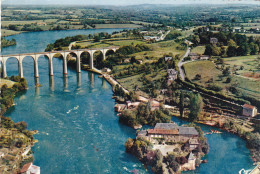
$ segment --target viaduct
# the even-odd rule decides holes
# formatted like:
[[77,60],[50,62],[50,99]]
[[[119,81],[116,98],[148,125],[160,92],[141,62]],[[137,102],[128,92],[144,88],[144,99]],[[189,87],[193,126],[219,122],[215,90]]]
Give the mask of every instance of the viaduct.
[[90,57],[89,63],[90,69],[94,69],[94,61],[93,63],[94,57],[94,53],[98,51],[102,52],[104,61],[106,58],[106,54],[110,49],[114,52],[118,49],[120,48],[118,47],[109,47],[105,48],[85,49],[72,50],[54,51],[49,52],[29,53],[22,54],[8,55],[2,55],[0,58],[0,63],[2,63],[2,68],[3,78],[7,77],[6,64],[7,60],[12,57],[17,59],[18,63],[19,75],[21,77],[23,77],[23,67],[22,63],[24,58],[27,57],[32,57],[32,58],[34,62],[34,73],[35,77],[39,77],[38,64],[38,58],[41,56],[45,56],[48,58],[49,64],[49,75],[53,77],[53,59],[56,54],[61,54],[63,59],[63,72],[66,76],[67,72],[67,65],[68,55],[71,54],[77,55],[76,56],[77,68],[77,72],[80,73],[81,71],[81,57],[82,53],[86,52],[89,53]]

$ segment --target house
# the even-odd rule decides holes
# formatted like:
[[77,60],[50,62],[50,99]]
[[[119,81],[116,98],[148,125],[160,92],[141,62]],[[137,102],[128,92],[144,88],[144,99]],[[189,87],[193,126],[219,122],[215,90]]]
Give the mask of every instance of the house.
[[23,153],[22,154],[23,159],[29,152],[31,149],[30,145],[29,147],[27,147],[25,148]]
[[218,43],[218,39],[216,38],[210,38],[210,43],[213,44],[217,44]]
[[185,127],[179,126],[175,123],[157,123],[154,129],[148,129],[147,132],[147,137],[150,141],[151,140],[154,138],[164,138],[165,141],[178,142],[185,142],[192,138],[195,139],[197,139],[199,134],[198,134],[197,130],[193,127]]
[[200,58],[200,57],[201,56],[196,53],[189,53],[189,55],[188,55],[191,59],[192,60],[196,60]]
[[257,108],[254,106],[248,104],[245,104],[241,107],[243,107],[243,112],[242,113],[244,116],[253,117],[257,115],[258,113],[257,112]]
[[178,72],[174,69],[168,69],[167,71],[168,77],[172,76],[171,77],[175,79],[173,80],[177,79],[177,76]]
[[152,40],[159,41],[160,41],[160,37],[156,36],[144,36],[144,39],[148,41]]
[[165,57],[165,62],[172,60],[172,57]]
[[142,31],[139,33],[143,34],[147,34],[149,32],[147,31]]
[[139,106],[140,102],[134,102],[128,101],[127,100],[126,105],[128,109],[135,108]]
[[141,60],[137,60],[138,65],[139,64],[142,64],[144,62]]
[[208,55],[201,55],[200,58],[200,60],[207,60],[211,57]]
[[32,162],[30,163],[28,163],[24,165],[22,169],[21,169],[19,173],[22,174],[40,174],[40,167],[33,165]]
[[233,29],[233,32],[240,32],[241,31],[241,27],[237,27]]
[[116,104],[114,108],[116,112],[122,112],[126,107],[126,105],[124,104]]
[[198,139],[190,139],[188,143],[189,145],[189,149],[192,150],[196,149],[199,145],[199,143]]
[[0,158],[2,158],[6,155],[5,154],[4,152],[0,152]]
[[160,102],[154,100],[150,100],[151,106],[153,108],[157,108],[155,107],[159,108],[160,106]]
[[141,102],[146,103],[149,101],[147,98],[140,96],[138,96],[137,99],[137,101]]
[[107,68],[105,68],[104,67],[103,72],[109,72],[107,73],[111,72],[111,69]]

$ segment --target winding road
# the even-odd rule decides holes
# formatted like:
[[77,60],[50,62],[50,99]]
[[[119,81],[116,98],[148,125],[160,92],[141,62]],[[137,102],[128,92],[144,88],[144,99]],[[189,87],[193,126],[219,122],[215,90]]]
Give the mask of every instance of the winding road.
[[191,50],[191,49],[192,48],[188,47],[186,52],[178,64],[178,66],[181,78],[183,79],[181,80],[185,80],[185,75],[183,69],[181,68],[183,64],[187,63],[188,62],[183,62],[183,60],[186,56],[187,58],[189,54]]

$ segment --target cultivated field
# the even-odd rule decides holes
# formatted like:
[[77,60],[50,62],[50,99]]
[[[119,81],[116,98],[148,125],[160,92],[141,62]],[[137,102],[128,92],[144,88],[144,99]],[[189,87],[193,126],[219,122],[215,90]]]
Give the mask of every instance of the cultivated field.
[[[244,57],[239,57],[225,58],[224,60],[225,66],[230,66],[231,68],[235,65],[239,68],[241,64],[245,67],[244,70],[237,71],[238,73],[231,72],[233,73],[230,76],[232,80],[228,83],[226,82],[227,76],[222,76],[222,71],[218,70],[213,62],[209,61],[199,61],[188,63],[183,65],[187,78],[193,82],[205,87],[207,87],[211,85],[221,87],[223,93],[230,95],[234,95],[228,90],[231,86],[236,88],[240,93],[239,95],[242,95],[253,98],[258,99],[260,98],[260,79],[258,79],[241,75],[240,74],[244,74],[252,69],[253,67],[254,69],[256,64],[254,59],[258,56],[242,56]],[[197,74],[201,75],[201,79],[197,80],[194,79]]]
[[199,54],[204,54],[205,50],[205,46],[198,46],[194,48],[191,50],[191,52]]

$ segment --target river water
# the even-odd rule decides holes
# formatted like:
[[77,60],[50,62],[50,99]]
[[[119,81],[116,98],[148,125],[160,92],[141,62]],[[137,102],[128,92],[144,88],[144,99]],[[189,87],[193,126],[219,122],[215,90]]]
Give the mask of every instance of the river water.
[[[41,56],[38,61],[39,67],[39,80],[42,87],[35,87],[35,83],[33,65],[33,60],[27,56],[23,62],[24,75],[27,80],[29,89],[25,92],[17,94],[15,101],[16,106],[9,109],[4,115],[11,117],[15,122],[22,121],[26,121],[30,130],[37,130],[40,132],[34,137],[40,141],[33,148],[35,161],[34,164],[40,166],[42,174],[66,174],[64,173],[76,174],[131,173],[131,170],[136,169],[141,173],[152,173],[145,170],[140,162],[134,157],[124,152],[124,144],[128,137],[135,138],[135,130],[118,123],[118,118],[114,110],[114,106],[115,102],[112,98],[112,88],[107,82],[101,79],[95,74],[84,71],[79,75],[72,69],[68,67],[68,77],[64,78],[62,72],[62,60],[56,58],[53,60],[54,74],[53,78],[49,78],[48,71],[48,60]],[[206,135],[210,145],[210,153],[204,157],[208,160],[208,164],[202,164],[196,171],[182,172],[189,174],[238,174],[241,169],[251,169],[253,163],[250,157],[250,153],[246,146],[245,141],[230,133]],[[6,37],[9,39],[16,38],[17,45],[2,49],[2,54],[12,54],[44,51],[48,43],[54,42],[55,40],[63,37],[81,34],[91,34],[104,31],[110,33],[114,31],[118,31],[123,29],[94,29],[90,30],[52,31],[24,33],[18,35]],[[18,65],[16,59],[12,58],[7,60],[7,76],[18,75]],[[202,130],[208,132],[212,128],[202,125]],[[172,119],[180,125],[185,123],[176,118]]]

